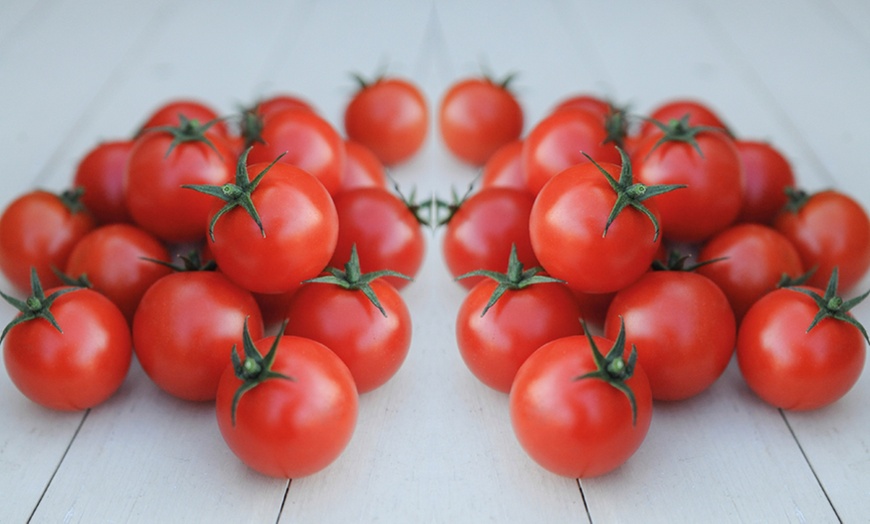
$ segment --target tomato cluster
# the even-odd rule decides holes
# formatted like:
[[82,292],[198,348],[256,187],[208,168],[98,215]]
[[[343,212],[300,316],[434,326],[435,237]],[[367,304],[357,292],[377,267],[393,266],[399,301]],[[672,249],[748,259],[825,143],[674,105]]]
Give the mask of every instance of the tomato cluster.
[[130,138],[97,144],[82,158],[64,194],[33,190],[17,197],[0,215],[0,269],[16,291],[2,296],[21,311],[3,332],[5,365],[10,378],[25,396],[46,407],[63,410],[85,410],[106,401],[122,386],[134,357],[153,383],[168,394],[193,402],[215,402],[219,429],[226,443],[243,462],[266,475],[289,478],[311,474],[332,463],[347,445],[356,426],[359,395],[382,386],[398,372],[411,346],[411,314],[398,290],[415,277],[423,260],[425,237],[412,205],[388,185],[385,166],[405,161],[420,149],[427,127],[427,107],[417,86],[397,78],[383,78],[362,87],[346,104],[346,138],[300,96],[280,94],[259,101],[238,115],[222,117],[208,104],[190,99],[170,100],[154,110]]
[[[582,94],[564,99],[522,136],[511,134],[483,161],[456,150],[455,155],[483,169],[464,197],[438,202],[445,210],[442,255],[453,276],[469,290],[457,313],[455,334],[460,354],[471,372],[486,385],[510,395],[510,416],[518,441],[534,460],[555,473],[573,477],[597,476],[621,465],[641,444],[651,421],[653,402],[685,400],[707,390],[722,374],[734,356],[748,387],[773,407],[798,410],[819,408],[840,399],[858,380],[865,358],[867,333],[848,311],[867,294],[845,301],[839,293],[851,293],[870,267],[870,218],[854,198],[833,189],[809,195],[799,189],[789,161],[773,144],[738,137],[708,105],[696,100],[673,98],[644,115],[635,115],[596,95]],[[443,101],[451,119],[469,127],[480,108],[503,108],[487,117],[508,129],[518,118],[514,106],[499,105],[505,89],[484,94],[460,81]],[[457,115],[456,90],[476,99],[466,115]],[[456,130],[441,129],[448,147]]]

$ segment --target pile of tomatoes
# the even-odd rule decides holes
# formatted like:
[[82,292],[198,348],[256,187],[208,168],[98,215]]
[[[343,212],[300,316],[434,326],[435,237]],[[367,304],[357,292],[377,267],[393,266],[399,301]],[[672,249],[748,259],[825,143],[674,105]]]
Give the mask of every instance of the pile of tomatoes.
[[452,84],[439,101],[436,123],[445,149],[481,172],[465,193],[417,202],[392,186],[387,170],[415,156],[427,138],[429,110],[420,89],[403,78],[385,77],[361,83],[344,108],[344,134],[297,95],[274,95],[231,117],[220,117],[209,105],[193,100],[172,100],[151,112],[130,138],[97,144],[82,158],[66,193],[33,190],[16,198],[0,215],[0,269],[15,290],[2,296],[22,312],[3,330],[4,359],[10,378],[26,397],[52,409],[81,410],[101,404],[122,385],[134,356],[155,385],[182,400],[215,402],[219,429],[231,450],[252,469],[278,477],[300,477],[323,469],[342,452],[356,428],[359,395],[382,386],[399,370],[411,346],[411,316],[400,292],[418,273],[425,254],[424,226],[441,227],[443,259],[451,274],[468,290],[456,317],[456,344],[471,373],[488,386],[510,395],[510,418],[519,443],[540,465],[563,476],[586,477],[607,473],[629,459],[648,434],[654,401],[679,401],[702,393],[723,373],[734,354],[748,386],[769,404],[786,409],[814,409],[838,400],[857,381],[864,363],[866,331],[848,312],[863,296],[847,300],[870,266],[870,219],[857,201],[834,189],[810,195],[800,191],[788,161],[773,145],[741,138],[704,102],[674,99],[639,117],[598,96],[583,94],[562,100],[524,135],[524,112],[507,79],[468,78]]

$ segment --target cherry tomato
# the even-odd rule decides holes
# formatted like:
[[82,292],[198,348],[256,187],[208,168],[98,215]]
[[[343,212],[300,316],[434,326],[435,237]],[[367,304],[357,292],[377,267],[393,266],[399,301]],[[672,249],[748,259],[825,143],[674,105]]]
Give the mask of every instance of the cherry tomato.
[[481,175],[480,185],[481,189],[489,187],[506,187],[528,191],[525,175],[523,171],[522,156],[523,144],[522,140],[515,140],[504,145],[495,151],[484,165]]
[[795,185],[795,177],[789,161],[771,144],[757,141],[737,140],[735,144],[743,167],[745,183],[742,208],[737,220],[741,222],[755,222],[770,225],[777,213],[788,203],[786,189]]
[[387,188],[387,176],[384,166],[373,152],[365,146],[351,140],[346,140],[345,147],[347,155],[341,189],[342,191],[359,187],[374,187]]
[[66,275],[73,278],[86,278],[94,290],[104,294],[117,305],[130,324],[141,297],[154,282],[171,272],[170,268],[155,261],[170,263],[170,255],[166,247],[154,236],[131,224],[117,223],[98,227],[82,237],[70,253],[64,269]]
[[81,195],[80,191],[68,191],[59,195],[43,190],[34,190],[19,196],[9,204],[0,217],[0,270],[19,293],[29,293],[31,268],[35,268],[41,282],[48,288],[60,285],[61,281],[52,268],[63,269],[71,251],[77,242],[96,225],[93,217],[80,202]]
[[133,146],[133,140],[117,140],[101,143],[92,148],[80,161],[74,174],[74,186],[84,189],[81,200],[99,223],[131,222],[132,220],[125,204],[123,187],[125,168]]
[[659,136],[662,132],[650,119],[665,124],[687,118],[687,124],[694,126],[703,126],[719,128],[729,135],[728,128],[720,116],[707,103],[697,100],[678,98],[663,102],[649,113],[649,120],[645,120],[641,125],[639,135],[643,137],[654,135]]
[[830,277],[834,267],[839,267],[839,287],[846,294],[862,279],[870,266],[870,219],[861,205],[847,194],[833,190],[822,191],[811,195],[797,190],[791,193],[789,205],[777,215],[774,221],[774,228],[784,234],[796,247],[805,268],[815,270],[806,283],[816,287],[823,287]]
[[208,104],[198,100],[182,98],[167,101],[158,106],[146,119],[137,133],[137,137],[142,135],[145,130],[156,127],[167,126],[174,127],[182,125],[183,121],[181,116],[190,121],[195,120],[201,125],[215,121],[212,130],[224,138],[228,138],[230,133],[225,121],[218,120],[219,116],[216,110]]
[[450,152],[464,162],[477,166],[483,165],[498,148],[509,142],[519,139],[522,132],[524,119],[522,107],[515,96],[508,88],[512,75],[501,82],[496,82],[489,78],[466,78],[451,85],[443,96],[439,109],[439,128],[442,139]]
[[369,84],[358,78],[360,85],[345,108],[344,123],[346,133],[349,138],[370,148],[386,166],[393,166],[407,161],[421,149],[428,131],[428,109],[424,95],[416,85],[406,80],[398,78],[379,78]]
[[41,405],[55,410],[74,411],[90,408],[104,402],[119,389],[126,377],[132,358],[130,330],[122,313],[108,298],[97,292],[86,288],[59,287],[43,290],[36,276],[33,293],[27,302],[15,301],[4,295],[5,299],[22,311],[4,331],[4,361],[8,375],[17,388],[29,399]]
[[358,409],[358,396],[352,375],[336,354],[320,343],[306,338],[290,336],[271,337],[254,341],[246,334],[245,360],[227,366],[221,378],[216,399],[216,415],[219,429],[227,445],[242,462],[264,475],[282,478],[299,478],[322,470],[337,459],[349,442],[356,424]]
[[[551,472],[571,478],[586,478],[602,475],[615,469],[627,461],[641,445],[648,431],[652,417],[652,401],[649,383],[641,365],[635,362],[619,343],[604,338],[578,335],[555,340],[544,345],[532,354],[519,369],[511,389],[509,404],[511,423],[519,443],[532,459]],[[592,344],[605,366],[600,367],[592,349]],[[611,348],[606,357],[599,352],[598,347]]]
[[626,343],[636,346],[639,361],[648,377],[653,399],[671,401],[687,399],[704,391],[720,377],[732,357],[736,334],[736,324],[734,314],[726,296],[713,281],[701,275],[685,271],[651,271],[629,286],[616,293],[608,310],[604,326],[604,337],[615,339],[624,321]]

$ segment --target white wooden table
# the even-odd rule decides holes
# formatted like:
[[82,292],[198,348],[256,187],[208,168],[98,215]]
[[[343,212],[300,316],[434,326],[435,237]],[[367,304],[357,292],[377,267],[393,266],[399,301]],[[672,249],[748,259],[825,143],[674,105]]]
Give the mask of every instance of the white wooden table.
[[[349,73],[373,74],[382,66],[423,86],[433,108],[451,81],[479,72],[481,62],[498,74],[519,71],[516,87],[527,114],[527,129],[564,96],[586,91],[609,96],[642,112],[670,97],[693,96],[713,105],[741,137],[768,139],[787,153],[804,188],[837,187],[870,207],[870,3],[860,0],[615,1],[610,2],[458,0],[420,1],[231,1],[5,0],[0,3],[0,205],[34,187],[65,189],[80,157],[99,140],[128,136],[152,108],[171,97],[194,96],[228,112],[261,96],[285,91],[304,96],[337,126],[354,85]],[[325,471],[293,482],[264,478],[241,465],[221,441],[211,405],[181,402],[159,391],[135,364],[122,390],[107,403],[86,413],[54,413],[30,403],[0,372],[0,522],[370,522],[501,523],[524,522],[870,522],[870,372],[839,404],[813,413],[783,413],[759,402],[744,386],[734,364],[709,391],[687,402],[656,405],[650,435],[635,456],[614,474],[582,482],[553,476],[528,459],[511,434],[506,397],[483,386],[464,368],[453,339],[453,318],[464,291],[447,276],[437,235],[429,239],[428,255],[418,280],[403,291],[415,321],[414,343],[405,365],[388,385],[361,398],[358,428],[347,451]],[[448,156],[433,130],[423,152],[393,173],[402,184],[447,196],[451,184],[463,188],[475,173]],[[870,323],[870,304],[854,311],[860,320]],[[13,318],[12,307],[1,305],[0,321]]]

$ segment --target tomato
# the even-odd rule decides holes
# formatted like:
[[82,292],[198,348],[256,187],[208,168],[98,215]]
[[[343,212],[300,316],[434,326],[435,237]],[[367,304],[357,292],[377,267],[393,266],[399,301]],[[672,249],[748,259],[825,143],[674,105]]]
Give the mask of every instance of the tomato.
[[190,401],[214,400],[221,376],[229,363],[233,345],[241,346],[243,328],[246,322],[253,337],[263,337],[263,322],[257,303],[249,292],[234,284],[221,273],[214,271],[179,271],[165,276],[154,283],[142,297],[133,322],[133,342],[136,355],[144,371],[157,386],[173,396]]
[[608,141],[608,132],[604,121],[597,115],[583,109],[565,109],[550,114],[533,127],[525,139],[522,154],[523,167],[529,190],[536,195],[548,180],[565,169],[579,163],[585,163],[589,160],[584,154],[599,162],[618,163],[620,156],[614,143]]
[[269,119],[273,115],[288,109],[292,109],[312,112],[316,112],[313,106],[307,101],[301,97],[293,94],[282,93],[269,96],[257,102],[250,110],[265,120]]
[[783,235],[772,228],[758,224],[747,223],[733,226],[709,239],[699,252],[698,258],[701,262],[722,259],[702,266],[696,270],[714,281],[725,293],[739,322],[751,305],[764,295],[775,289],[784,276],[795,279],[801,276],[805,271],[798,252],[792,243]]
[[373,152],[365,146],[351,140],[345,140],[346,160],[341,189],[342,191],[359,187],[374,187],[387,188],[387,176],[384,166]]
[[[471,271],[482,269],[494,271],[503,271],[514,245],[521,263],[530,268],[539,265],[532,248],[529,229],[529,219],[535,198],[527,191],[508,188],[494,187],[480,190],[461,202],[447,223],[442,242],[443,257],[451,274],[455,277]],[[458,280],[467,289],[471,289],[484,278],[474,277]]]
[[284,333],[309,338],[322,343],[339,356],[351,372],[358,392],[365,393],[380,387],[396,374],[407,356],[411,344],[412,322],[409,310],[396,288],[381,278],[387,273],[379,272],[365,274],[360,271],[358,254],[354,250],[343,271],[329,267],[329,274],[307,282],[294,294],[287,311],[288,320]]
[[791,410],[810,410],[827,406],[844,396],[859,379],[866,356],[866,332],[848,311],[867,295],[845,302],[836,296],[837,276],[835,270],[825,291],[812,287],[782,288],[765,295],[750,308],[740,326],[737,342],[737,359],[741,373],[750,389],[764,401],[776,407]]
[[379,78],[369,84],[357,76],[361,88],[353,94],[344,111],[344,126],[348,138],[369,147],[386,166],[393,166],[407,161],[421,149],[428,131],[428,110],[425,98],[418,86],[402,78]]
[[123,188],[125,168],[133,146],[133,140],[118,140],[99,143],[86,153],[77,166],[74,175],[74,186],[84,189],[81,200],[99,223],[132,222],[132,219],[125,205]]
[[562,337],[581,334],[580,309],[570,290],[561,282],[538,275],[540,267],[524,271],[514,248],[510,255],[507,272],[499,273],[484,270],[485,277],[469,291],[458,310],[455,327],[457,345],[464,362],[473,375],[486,385],[498,391],[508,393],[519,368],[532,353],[546,343]]
[[654,200],[646,200],[651,197],[662,198],[661,193],[675,187],[642,186],[633,182],[630,161],[624,156],[622,166],[606,163],[588,163],[575,165],[556,175],[539,193],[533,205],[530,216],[530,240],[538,261],[551,276],[565,281],[573,290],[585,293],[607,293],[616,291],[636,280],[649,269],[661,241],[658,231],[658,211]]
[[248,156],[248,163],[269,163],[282,154],[280,162],[294,165],[308,172],[320,181],[331,195],[337,193],[341,186],[345,167],[346,155],[344,141],[336,129],[330,123],[313,111],[302,111],[295,109],[286,109],[272,114],[264,122],[258,140],[254,141]]
[[227,445],[242,462],[264,475],[283,478],[299,478],[320,471],[337,459],[352,437],[358,415],[358,395],[350,372],[338,357],[321,343],[306,338],[290,336],[269,337],[254,342],[246,330],[245,339],[245,361],[237,360],[226,368],[221,378],[216,399],[216,416],[219,429]]
[[[418,274],[423,262],[426,244],[421,225],[407,203],[388,190],[372,187],[347,190],[335,196],[334,201],[339,223],[338,239],[335,250],[329,262],[329,266],[340,267],[349,259],[354,245],[362,262],[361,270],[368,273],[381,270],[393,270],[412,278]],[[388,276],[384,279],[398,289],[404,288],[409,282],[405,279]]]
[[735,144],[743,167],[745,183],[742,207],[737,220],[741,222],[755,222],[770,225],[777,213],[787,204],[788,198],[785,190],[795,185],[795,177],[789,161],[771,144],[757,141],[737,140]]
[[483,165],[498,148],[509,142],[519,139],[523,129],[524,116],[522,107],[516,97],[508,88],[513,75],[509,75],[505,80],[498,82],[486,77],[462,79],[450,86],[442,98],[439,110],[439,128],[441,136],[448,150],[462,161],[475,166]]
[[492,154],[484,165],[480,178],[480,188],[495,187],[506,187],[528,191],[522,161],[523,141],[518,139],[502,146]]
[[[641,445],[648,431],[652,417],[652,401],[649,382],[642,368],[624,348],[624,343],[586,334],[561,338],[545,344],[531,355],[519,369],[510,392],[509,407],[512,426],[519,443],[532,459],[551,472],[571,478],[586,478],[602,475],[615,469],[627,461]],[[598,351],[599,347],[612,346],[605,356]]]
[[[332,199],[323,185],[314,177],[296,166],[275,162],[271,164],[248,164],[244,153],[240,158],[235,183],[219,186],[187,186],[188,189],[201,191],[219,199],[212,204],[208,240],[208,245],[219,268],[233,281],[247,290],[258,293],[286,293],[298,287],[302,281],[317,276],[327,265],[334,251],[338,237],[338,219]],[[250,172],[256,176],[250,180]]]
[[822,191],[811,195],[795,189],[791,194],[789,205],[774,218],[774,228],[784,234],[796,247],[805,268],[815,270],[806,283],[816,287],[823,287],[832,274],[833,268],[839,267],[839,288],[846,294],[863,278],[870,266],[870,219],[861,204],[846,194],[835,190]]
[[25,293],[30,290],[30,268],[35,268],[40,280],[47,288],[62,284],[60,279],[51,268],[62,269],[75,244],[96,225],[93,217],[81,203],[81,190],[67,191],[59,195],[43,190],[33,190],[18,197],[10,203],[0,216],[0,270],[18,292]]
[[170,272],[170,268],[154,261],[170,262],[170,255],[167,249],[156,237],[137,227],[130,224],[117,223],[98,227],[83,237],[72,250],[63,270],[66,275],[73,278],[85,277],[93,289],[105,295],[116,304],[130,324],[142,296],[153,283]]
[[192,242],[203,238],[212,206],[212,198],[181,188],[186,184],[209,184],[220,185],[231,181],[235,170],[235,156],[223,140],[215,136],[206,136],[205,131],[195,123],[189,122],[172,130],[154,130],[144,133],[135,143],[129,157],[124,180],[124,196],[126,205],[135,223],[162,240],[173,243]]
[[733,354],[736,332],[736,320],[726,296],[713,281],[702,275],[686,271],[665,271],[649,271],[637,281],[616,293],[607,312],[604,328],[604,337],[615,339],[624,321],[626,342],[636,347],[639,361],[648,377],[653,399],[669,401],[683,400],[699,394],[713,384],[723,373]]
[[167,101],[158,106],[146,119],[136,134],[137,137],[142,135],[147,129],[164,126],[175,127],[183,125],[184,120],[195,121],[201,125],[213,122],[212,131],[224,138],[230,137],[230,133],[225,121],[221,121],[216,110],[206,103],[192,99],[181,98]]
[[733,140],[722,132],[686,125],[684,121],[673,123],[664,137],[654,135],[647,138],[639,145],[633,156],[637,180],[645,184],[685,184],[687,188],[661,196],[657,201],[661,216],[663,234],[666,238],[681,242],[699,242],[723,230],[735,221],[742,208],[744,180],[742,164]]
[[567,97],[561,100],[551,111],[554,112],[566,109],[582,109],[597,115],[603,120],[607,118],[612,113],[617,109],[608,101],[596,95],[582,93]]
[[7,373],[14,384],[27,398],[45,407],[57,410],[74,411],[91,408],[107,400],[119,389],[126,377],[132,358],[131,336],[125,317],[110,300],[98,292],[86,288],[60,287],[43,290],[35,271],[32,275],[33,289],[31,296],[25,301],[19,301],[3,294],[4,298],[22,312],[5,328],[2,337],[5,341],[3,352]]
[[730,135],[728,128],[721,117],[706,102],[684,98],[676,98],[662,103],[651,111],[647,120],[642,123],[638,134],[643,137],[648,137],[653,135],[660,136],[662,131],[653,121],[659,122],[667,125],[673,121],[677,121],[686,118],[686,123],[692,126],[707,126],[721,129],[725,134]]

